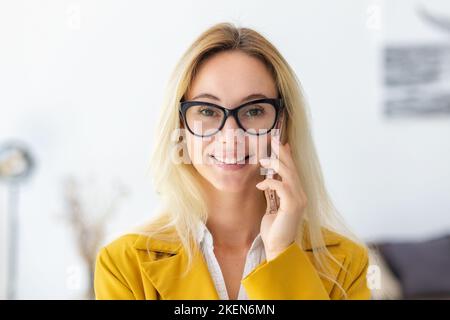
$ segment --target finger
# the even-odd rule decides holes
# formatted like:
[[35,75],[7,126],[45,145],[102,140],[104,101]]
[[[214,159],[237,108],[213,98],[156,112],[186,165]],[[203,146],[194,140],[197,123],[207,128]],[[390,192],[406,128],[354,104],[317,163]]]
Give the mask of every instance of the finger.
[[290,172],[288,168],[277,158],[264,158],[259,160],[261,165],[265,168],[269,169],[270,168],[274,170],[283,180],[288,180],[290,176]]
[[278,196],[282,199],[287,197],[287,191],[282,181],[268,178],[266,178],[266,179],[256,185],[257,188],[261,190],[271,189],[276,191]]
[[[276,198],[277,203],[276,205],[277,209],[277,213],[283,212],[286,213],[295,212],[295,210],[291,209],[294,205],[292,201],[293,199],[287,186],[281,181],[268,178],[257,184],[257,188],[262,190],[266,193],[268,189],[275,190],[276,194]],[[270,210],[270,202],[267,196],[266,197],[268,209],[268,213]]]

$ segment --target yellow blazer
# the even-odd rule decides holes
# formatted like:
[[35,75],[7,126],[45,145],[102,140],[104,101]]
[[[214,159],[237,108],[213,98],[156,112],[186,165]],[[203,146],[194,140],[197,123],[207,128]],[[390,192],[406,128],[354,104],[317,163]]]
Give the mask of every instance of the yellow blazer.
[[[152,239],[142,235],[130,234],[121,237],[101,249],[97,256],[94,281],[96,299],[160,299],[164,300],[205,299],[219,299],[218,295],[202,254],[196,255],[193,267],[184,278],[180,278],[187,265],[186,252],[179,242],[175,243]],[[342,299],[341,291],[334,283],[319,275],[313,264],[313,256],[311,244],[306,241],[302,250],[297,243],[293,243],[274,259],[268,262],[265,260],[245,277],[241,281],[250,300],[271,299],[284,299],[288,300],[307,299]],[[370,299],[370,291],[367,286],[366,276],[368,264],[368,253],[366,248],[336,233],[324,229],[324,240],[329,251],[343,268],[330,261],[334,278],[341,287],[346,290],[348,299]]]

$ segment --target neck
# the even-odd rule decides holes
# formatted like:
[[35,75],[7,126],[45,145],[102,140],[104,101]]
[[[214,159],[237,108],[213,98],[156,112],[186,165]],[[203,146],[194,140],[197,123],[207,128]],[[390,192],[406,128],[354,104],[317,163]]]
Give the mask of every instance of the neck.
[[207,197],[208,215],[207,226],[213,237],[215,247],[219,247],[232,249],[249,248],[256,236],[259,234],[261,221],[266,209],[266,202],[264,194],[261,190],[254,188],[255,190],[244,192],[225,192],[217,189],[210,185],[206,193]]

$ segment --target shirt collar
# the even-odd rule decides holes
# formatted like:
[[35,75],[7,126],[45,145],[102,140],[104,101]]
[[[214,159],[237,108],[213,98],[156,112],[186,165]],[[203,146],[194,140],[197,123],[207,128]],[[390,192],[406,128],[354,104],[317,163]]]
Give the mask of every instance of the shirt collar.
[[[205,245],[209,248],[213,248],[213,239],[212,235],[206,225],[203,221],[199,220],[198,225],[196,236],[197,243],[201,246]],[[260,249],[264,249],[264,245],[260,233],[258,233],[258,234],[255,238],[250,248],[250,250]]]

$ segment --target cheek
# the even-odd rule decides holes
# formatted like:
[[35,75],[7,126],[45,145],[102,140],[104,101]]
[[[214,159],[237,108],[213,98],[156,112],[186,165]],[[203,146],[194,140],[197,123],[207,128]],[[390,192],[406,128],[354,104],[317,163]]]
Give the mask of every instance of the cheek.
[[196,137],[189,133],[189,134],[186,135],[186,146],[189,157],[190,158],[192,163],[196,165],[200,164],[204,164],[205,152],[210,142],[208,139],[204,138]]

